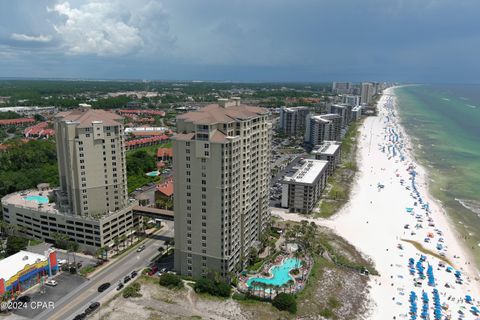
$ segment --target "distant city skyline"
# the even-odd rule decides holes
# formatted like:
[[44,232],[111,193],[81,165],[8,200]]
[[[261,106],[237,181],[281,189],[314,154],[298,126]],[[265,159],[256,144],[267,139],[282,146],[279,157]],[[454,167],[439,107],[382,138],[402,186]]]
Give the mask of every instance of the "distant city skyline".
[[480,48],[478,40],[480,2],[472,0],[457,1],[449,0],[391,0],[289,1],[285,0],[243,1],[105,0],[26,0],[0,2],[0,77],[110,79],[184,80],[259,82],[393,81],[439,83],[480,83],[480,66],[476,61]]

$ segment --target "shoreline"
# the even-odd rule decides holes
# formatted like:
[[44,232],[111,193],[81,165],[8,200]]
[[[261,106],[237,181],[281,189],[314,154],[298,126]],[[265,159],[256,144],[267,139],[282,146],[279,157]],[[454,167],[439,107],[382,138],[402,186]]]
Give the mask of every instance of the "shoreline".
[[[453,230],[454,235],[458,240],[462,239],[459,229],[448,212],[448,208],[444,205],[442,201],[435,197],[431,191],[433,181],[429,171],[415,153],[411,137],[406,133],[406,129],[402,124],[403,120],[400,113],[397,101],[398,99],[395,93],[395,89],[399,88],[404,86],[396,86],[391,88],[393,92],[392,94],[395,100],[394,104],[394,108],[399,120],[400,127],[404,135],[409,155],[416,164],[418,168],[422,171],[423,181],[425,192],[429,199],[433,202],[440,208],[447,223]],[[473,266],[468,265],[471,273],[476,275],[476,278],[480,280],[480,267],[477,263],[473,253],[464,241],[457,241],[462,248],[463,254],[469,262],[473,262]]]
[[[462,308],[466,308],[467,317],[472,316],[464,302],[465,295],[472,295],[475,305],[480,306],[480,286],[478,280],[474,280],[479,274],[475,266],[467,263],[469,257],[443,207],[428,191],[428,173],[418,162],[409,148],[412,143],[396,115],[395,97],[393,87],[385,90],[378,102],[378,115],[366,118],[361,125],[357,153],[357,165],[359,169],[354,179],[349,202],[335,215],[329,219],[314,219],[295,214],[276,212],[277,215],[287,220],[308,220],[330,228],[354,245],[362,254],[372,259],[380,276],[370,277],[370,302],[372,306],[370,313],[363,316],[369,319],[380,320],[409,318],[409,295],[412,291],[421,298],[424,291],[432,299],[432,289],[437,289],[440,295],[440,302],[449,304],[449,309],[441,312],[454,315]],[[411,243],[417,243],[431,252],[444,254],[462,274],[462,284],[457,284],[454,274],[447,271],[438,258],[421,251]],[[434,281],[417,281],[420,271],[414,268],[419,263],[421,268],[433,273]],[[433,309],[428,309],[431,318],[433,320]],[[414,261],[413,272],[410,264],[409,259]],[[423,203],[428,203],[429,207],[423,208]],[[408,244],[403,239],[413,241]]]

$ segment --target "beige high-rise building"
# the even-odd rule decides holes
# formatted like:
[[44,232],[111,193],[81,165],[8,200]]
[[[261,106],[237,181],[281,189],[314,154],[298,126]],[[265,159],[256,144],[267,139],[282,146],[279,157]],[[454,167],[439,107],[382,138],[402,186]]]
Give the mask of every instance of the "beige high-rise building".
[[100,215],[121,209],[127,205],[127,193],[126,164],[124,148],[123,125],[120,121],[122,117],[116,114],[102,110],[90,109],[88,105],[82,105],[79,109],[58,113],[55,117],[55,125],[60,185],[60,189],[58,194],[59,204],[64,211],[72,212],[73,214],[85,216]]
[[81,105],[79,109],[58,113],[55,117],[55,124],[60,188],[51,188],[46,184],[40,184],[37,189],[26,190],[10,194],[2,198],[3,216],[6,222],[16,226],[26,236],[43,240],[51,243],[55,242],[55,233],[67,234],[69,239],[79,244],[82,249],[94,254],[99,247],[113,246],[116,238],[132,234],[140,222],[140,218],[133,215],[133,207],[137,202],[127,199],[126,165],[124,144],[123,127],[120,116],[101,110],[93,110],[87,105]]
[[209,271],[215,271],[224,276],[231,272],[241,271],[252,247],[258,245],[261,234],[265,231],[270,217],[268,208],[270,173],[271,135],[271,125],[268,121],[268,113],[266,109],[241,104],[237,97],[232,100],[222,99],[216,104],[209,105],[196,111],[177,116],[177,134],[173,139],[173,151],[175,184],[174,189],[175,227],[175,270],[184,275],[197,277]]

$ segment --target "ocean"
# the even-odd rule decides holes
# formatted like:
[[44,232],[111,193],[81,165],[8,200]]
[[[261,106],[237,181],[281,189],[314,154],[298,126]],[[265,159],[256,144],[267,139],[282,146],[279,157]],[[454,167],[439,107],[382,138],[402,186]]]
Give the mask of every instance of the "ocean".
[[480,266],[480,85],[454,85],[446,86],[420,85],[395,88],[395,93],[397,97],[398,111],[403,125],[412,142],[415,158],[428,170],[430,181],[430,191],[432,195],[442,202],[463,240],[474,255],[478,266]]

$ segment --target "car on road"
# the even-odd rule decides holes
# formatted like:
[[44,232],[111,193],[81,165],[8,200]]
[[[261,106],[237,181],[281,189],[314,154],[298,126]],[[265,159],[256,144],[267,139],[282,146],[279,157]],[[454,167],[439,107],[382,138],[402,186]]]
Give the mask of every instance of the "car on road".
[[98,292],[102,292],[109,288],[111,284],[108,282],[106,283],[104,283],[98,287]]
[[86,319],[87,315],[88,314],[82,313],[77,315],[72,319],[75,320],[82,320]]
[[93,313],[94,311],[100,307],[100,303],[99,302],[95,302],[91,304],[90,305],[87,309],[86,308],[84,313],[88,315],[89,314]]
[[126,283],[130,281],[131,279],[132,278],[128,275],[124,277],[124,283]]
[[56,286],[58,284],[56,280],[50,279],[46,281],[45,284],[45,285],[50,286]]
[[18,301],[23,303],[27,303],[31,301],[31,297],[27,295],[23,295],[25,296],[22,296],[16,299]]
[[132,277],[130,278],[132,278],[136,277],[138,273],[135,269],[134,272],[133,270],[130,276]]
[[138,252],[142,252],[145,248],[145,245],[142,245],[138,247],[136,251]]

